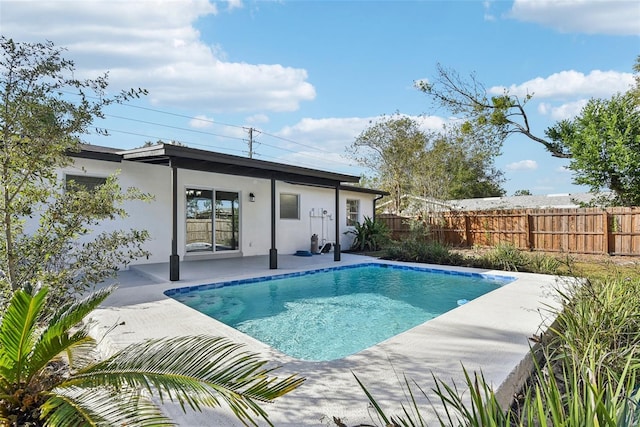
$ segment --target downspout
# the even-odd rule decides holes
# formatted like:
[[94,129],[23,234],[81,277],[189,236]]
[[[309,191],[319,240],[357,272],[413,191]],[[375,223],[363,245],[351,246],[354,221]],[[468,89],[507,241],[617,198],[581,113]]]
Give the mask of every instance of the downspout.
[[180,281],[180,272],[179,257],[177,249],[178,247],[177,241],[178,239],[177,235],[178,223],[177,213],[178,183],[178,172],[173,159],[170,159],[171,176],[172,184],[172,231],[171,244],[170,267],[170,281]]
[[277,260],[276,235],[276,189],[275,178],[271,177],[271,247],[269,253],[269,269],[278,269]]
[[384,197],[384,195],[378,195],[373,201],[373,212],[372,219],[375,223],[376,217],[376,202]]
[[340,212],[339,207],[340,203],[339,192],[339,182],[335,188],[335,233],[336,239],[334,249],[334,261],[341,261],[340,236]]

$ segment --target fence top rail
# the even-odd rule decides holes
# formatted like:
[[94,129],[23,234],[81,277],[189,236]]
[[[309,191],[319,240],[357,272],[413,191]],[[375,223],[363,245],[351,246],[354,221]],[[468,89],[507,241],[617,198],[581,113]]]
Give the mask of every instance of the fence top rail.
[[[587,207],[583,208],[523,208],[483,210],[465,211],[452,209],[447,211],[427,212],[423,213],[422,218],[448,216],[515,216],[528,214],[535,215],[550,214],[550,215],[573,214],[602,215],[603,213],[616,214],[640,214],[640,207],[608,207],[604,208],[598,207]],[[414,217],[388,213],[377,214],[377,217],[383,218],[416,219]]]

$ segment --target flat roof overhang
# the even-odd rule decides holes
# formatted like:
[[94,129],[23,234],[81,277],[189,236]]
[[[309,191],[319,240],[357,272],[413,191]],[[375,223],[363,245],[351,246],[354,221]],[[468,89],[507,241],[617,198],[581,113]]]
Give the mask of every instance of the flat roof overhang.
[[360,180],[358,176],[336,173],[313,169],[254,159],[167,144],[153,146],[119,152],[123,160],[170,166],[185,169],[249,177],[280,180],[296,183],[335,187],[344,182],[356,183]]

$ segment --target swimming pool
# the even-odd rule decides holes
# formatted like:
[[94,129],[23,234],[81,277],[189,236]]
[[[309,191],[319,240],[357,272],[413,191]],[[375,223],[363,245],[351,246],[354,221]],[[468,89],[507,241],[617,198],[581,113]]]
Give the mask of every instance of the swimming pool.
[[332,268],[167,290],[165,294],[207,315],[257,339],[295,358],[314,361],[324,361],[338,359],[367,348],[418,325],[458,306],[459,301],[473,299],[514,280],[512,277],[375,263],[369,263]]

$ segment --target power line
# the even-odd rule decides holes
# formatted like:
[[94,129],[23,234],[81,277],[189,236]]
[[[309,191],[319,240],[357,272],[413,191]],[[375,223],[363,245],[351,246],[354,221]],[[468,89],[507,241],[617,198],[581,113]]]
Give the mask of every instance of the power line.
[[[316,151],[329,154],[335,154],[334,152],[325,149],[321,147],[309,145],[283,137],[259,130],[255,128],[215,121],[200,117],[197,117],[125,103],[117,105],[130,108],[134,108],[161,114],[205,122],[210,124],[219,125],[242,129],[249,132],[249,139],[225,135],[217,134],[212,132],[202,131],[137,119],[108,114],[104,116],[142,123],[195,133],[244,141],[248,142],[249,148],[248,154],[250,159],[257,154],[254,149],[255,144],[260,144],[278,150],[299,154],[300,152],[254,140],[254,132],[303,147]],[[301,155],[315,159],[324,159],[323,157],[317,156],[310,153],[305,153]],[[218,147],[195,143],[190,144],[209,148],[228,149],[224,147]],[[336,159],[334,162],[343,164],[347,166],[353,166],[350,162]],[[116,131],[117,132],[140,136],[145,136],[134,132]],[[72,95],[79,95],[72,92],[63,92]],[[88,98],[101,99],[97,97],[87,96]],[[231,151],[242,152],[238,150]],[[266,156],[273,158],[273,156]]]
[[[195,133],[213,136],[238,140],[248,143],[248,157],[253,158],[256,154],[254,147],[257,143],[274,149],[292,153],[299,154],[297,151],[274,145],[258,141],[254,137],[254,133],[257,133],[288,142],[304,147],[330,154],[334,154],[333,152],[308,145],[262,131],[252,127],[240,127],[248,132],[249,140],[243,138],[218,134],[212,132],[197,130],[176,126],[169,125],[143,120],[109,114],[105,114],[106,117],[110,117],[134,122],[147,124]],[[305,153],[304,156],[322,160],[324,158],[310,153]],[[348,166],[352,166],[351,163],[339,159],[333,161]],[[206,147],[208,145],[199,144],[195,144]]]
[[[165,140],[166,138],[161,136],[151,135],[128,131],[106,128],[102,128],[106,131],[137,136],[159,140]],[[187,144],[191,146],[198,146],[208,148],[212,148],[216,149],[225,150],[229,152],[232,152],[244,154],[244,151],[235,149],[231,149],[224,147],[212,146],[193,142],[184,140],[180,140],[179,142]],[[299,161],[297,161],[296,164],[313,169],[317,169],[317,165],[315,165]],[[272,159],[276,161],[282,161],[275,156],[263,155],[259,155],[257,156],[267,159]],[[272,146],[271,147],[285,151],[289,151],[293,153],[297,153],[295,151]],[[255,140],[254,143],[258,143]]]
[[[111,105],[125,106],[123,107],[134,108],[154,112],[172,116],[202,121],[208,123],[237,128],[244,128],[243,126],[239,125],[230,124],[198,117],[190,116],[177,113],[160,110],[131,104],[129,103],[120,103],[118,104],[113,104]],[[87,95],[85,93],[85,97],[90,99],[101,100],[101,98],[99,97]],[[77,93],[66,91],[59,91],[62,93],[78,96],[80,95]]]
[[[137,136],[159,140],[165,140],[166,137],[157,136],[144,134],[128,131],[106,128],[102,128],[108,132],[112,132]],[[214,146],[197,143],[190,141],[185,140],[181,140],[177,142],[179,142],[194,146],[198,146],[202,147],[211,148],[230,151],[232,152],[243,153],[243,150],[231,149],[224,147]]]
[[238,140],[247,141],[243,138],[218,134],[210,132],[197,130],[175,126],[169,125],[153,122],[137,119],[108,114],[105,114],[105,117],[110,117],[130,121],[141,123],[149,124],[162,127],[185,131],[189,132],[202,134]]
[[312,146],[295,141],[279,136],[271,134],[265,132],[261,132],[265,135],[278,139],[308,148],[315,150],[320,151],[331,154],[335,154],[334,153],[328,150],[326,150],[322,148]]

